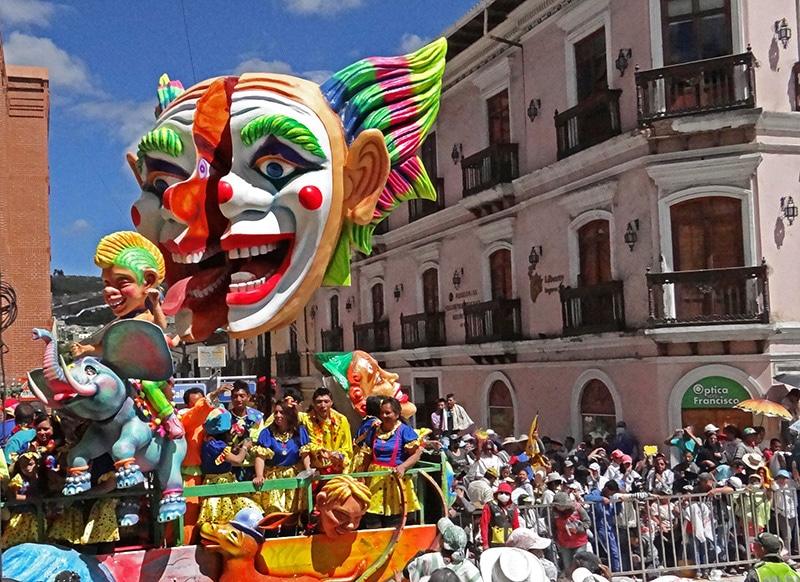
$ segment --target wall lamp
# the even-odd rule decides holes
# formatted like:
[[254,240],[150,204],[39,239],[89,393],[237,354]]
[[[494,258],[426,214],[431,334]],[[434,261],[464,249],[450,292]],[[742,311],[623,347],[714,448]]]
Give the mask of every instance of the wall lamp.
[[792,225],[794,220],[798,215],[798,208],[795,204],[791,195],[787,197],[782,197],[780,201],[781,212],[784,218],[788,221],[789,225]]
[[400,301],[399,300],[404,290],[402,282],[401,284],[395,286],[394,291],[394,297],[396,301]]
[[788,24],[786,19],[784,18],[779,21],[775,21],[774,28],[775,33],[777,38],[782,44],[783,48],[786,49],[791,38],[792,31]]
[[454,143],[453,148],[451,154],[451,158],[455,166],[463,159],[463,149],[461,143]]
[[532,246],[528,259],[531,267],[535,270],[543,254],[542,250],[542,246]]
[[627,224],[627,228],[623,238],[625,243],[629,246],[630,251],[632,251],[635,245],[638,240],[639,219],[635,219]]
[[453,285],[456,290],[458,290],[464,273],[464,268],[459,268],[461,269],[456,269],[453,275],[452,280]]
[[351,297],[348,297],[345,303],[345,307],[347,312],[351,311],[353,307],[354,300],[353,296],[349,296]]
[[541,107],[541,101],[539,98],[531,99],[531,100],[527,109],[527,114],[531,123],[537,117],[540,111]]
[[632,49],[620,49],[619,54],[615,62],[615,66],[620,72],[620,77],[624,76],[625,70],[629,67],[629,62],[632,57]]

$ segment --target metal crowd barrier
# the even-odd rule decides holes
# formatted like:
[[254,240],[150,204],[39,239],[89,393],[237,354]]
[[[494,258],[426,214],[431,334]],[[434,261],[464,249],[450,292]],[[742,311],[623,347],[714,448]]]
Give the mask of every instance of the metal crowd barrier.
[[[615,575],[643,578],[654,571],[679,574],[689,577],[706,577],[714,570],[731,573],[740,573],[749,568],[755,560],[752,547],[756,536],[763,531],[774,533],[782,539],[789,558],[800,561],[800,524],[797,513],[797,489],[779,491],[745,490],[731,493],[676,495],[651,495],[644,499],[614,499],[610,505],[587,502],[581,504],[590,517],[589,542],[586,549],[600,556],[603,563],[609,566]],[[563,550],[556,544],[556,532],[552,505],[525,505],[520,507],[520,520],[540,534],[554,541],[544,554],[563,571]],[[795,507],[794,515],[786,516],[786,507]]]

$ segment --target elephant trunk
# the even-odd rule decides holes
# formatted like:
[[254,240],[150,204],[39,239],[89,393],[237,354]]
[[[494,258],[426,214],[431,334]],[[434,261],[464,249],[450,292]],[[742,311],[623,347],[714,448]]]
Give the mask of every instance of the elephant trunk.
[[91,387],[82,386],[66,375],[62,366],[64,360],[60,360],[57,351],[57,345],[51,333],[45,330],[39,329],[34,329],[32,333],[34,339],[42,339],[46,345],[44,356],[42,369],[48,385],[56,395],[56,399],[60,400],[66,397],[74,395],[89,396],[93,395],[96,391]]

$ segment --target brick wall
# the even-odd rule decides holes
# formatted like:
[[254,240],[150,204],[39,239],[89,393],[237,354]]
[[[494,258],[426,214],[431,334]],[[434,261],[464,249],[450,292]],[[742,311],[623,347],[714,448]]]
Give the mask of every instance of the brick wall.
[[5,65],[0,45],[0,279],[14,288],[17,298],[17,319],[1,336],[6,348],[4,360],[7,383],[25,376],[26,372],[41,365],[42,348],[31,341],[30,330],[34,327],[52,328],[50,281],[49,191],[48,145],[49,121],[49,83],[47,69]]

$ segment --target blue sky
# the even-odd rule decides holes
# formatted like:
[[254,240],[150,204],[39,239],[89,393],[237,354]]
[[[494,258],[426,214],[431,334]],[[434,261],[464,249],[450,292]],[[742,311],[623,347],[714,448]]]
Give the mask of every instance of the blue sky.
[[157,80],[164,71],[187,86],[216,75],[256,71],[291,73],[320,82],[350,63],[367,56],[405,54],[438,36],[473,6],[478,0],[182,0],[138,0],[134,3],[115,0],[0,0],[0,31],[8,64],[44,66],[50,69],[51,109],[49,150],[51,193],[50,199],[51,269],[62,269],[68,274],[99,274],[92,260],[97,241],[110,232],[132,228],[129,211],[139,192],[124,157],[153,121]]

